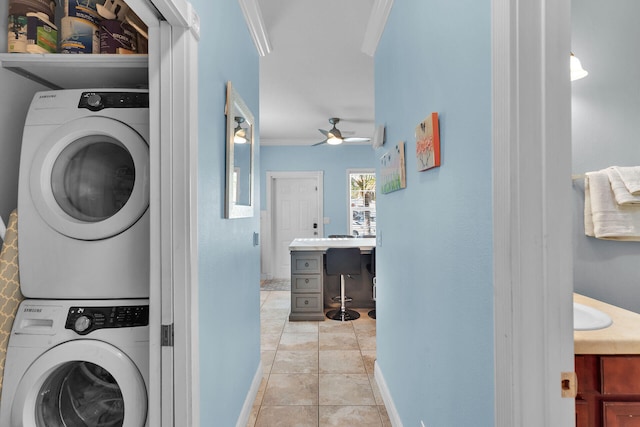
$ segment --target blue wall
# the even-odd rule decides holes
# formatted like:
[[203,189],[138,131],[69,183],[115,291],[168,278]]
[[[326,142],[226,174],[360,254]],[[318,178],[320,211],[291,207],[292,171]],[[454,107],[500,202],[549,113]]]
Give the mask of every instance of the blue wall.
[[[393,148],[398,141],[406,141],[407,188],[377,198],[378,234],[377,362],[403,424],[418,427],[423,420],[426,426],[494,426],[494,370],[492,238],[491,45],[491,2],[487,0],[464,0],[453,2],[426,0],[408,2],[396,1],[375,57],[376,122],[386,124],[387,142],[377,153],[376,157]],[[439,112],[442,155],[442,167],[417,173],[414,128],[432,112]]]
[[332,146],[324,145],[315,147],[304,146],[265,146],[261,148],[261,161],[260,166],[262,183],[261,188],[261,206],[266,209],[266,173],[278,171],[324,171],[324,217],[329,217],[330,223],[324,225],[324,235],[339,234],[348,234],[348,214],[347,199],[348,195],[347,170],[354,169],[375,168],[376,162],[376,154],[370,145],[348,145]]
[[[612,166],[640,166],[640,79],[640,59],[637,53],[637,41],[640,37],[640,28],[637,24],[637,17],[640,13],[640,3],[632,0],[616,0],[607,4],[606,13],[602,13],[602,3],[595,0],[572,1],[572,50],[589,72],[587,77],[572,83],[572,128],[573,174],[579,174]],[[638,264],[640,260],[640,242],[617,242],[596,239],[584,236],[584,180],[576,180],[574,186],[574,288],[578,292],[640,313],[640,294],[638,290]]]
[[[235,426],[260,361],[259,278],[259,248],[252,245],[253,231],[259,231],[259,207],[255,208],[255,217],[244,219],[224,219],[225,171],[225,108],[226,82],[230,80],[259,123],[259,60],[238,3],[234,1],[219,1],[191,0],[200,17],[202,30],[199,46],[199,219],[199,275],[201,419],[201,426]],[[258,148],[255,159],[258,164],[260,157]],[[260,183],[257,177],[256,189]]]

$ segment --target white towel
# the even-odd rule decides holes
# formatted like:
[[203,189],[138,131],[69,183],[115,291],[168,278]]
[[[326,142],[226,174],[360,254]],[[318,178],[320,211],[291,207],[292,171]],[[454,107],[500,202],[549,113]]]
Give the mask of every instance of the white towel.
[[640,195],[640,166],[626,167],[612,166],[620,175],[623,181],[631,194],[636,195]]
[[602,239],[636,241],[640,241],[640,205],[617,205],[606,170],[594,172],[588,172],[585,177],[585,204],[584,219],[586,235]]
[[609,180],[612,189],[614,193],[616,202],[621,205],[634,204],[640,204],[640,195],[634,195],[630,192],[622,178],[616,167],[610,167],[606,169]]
[[591,198],[591,192],[590,179],[588,173],[586,173],[584,178],[585,194],[584,219],[585,236],[595,237],[593,220]]

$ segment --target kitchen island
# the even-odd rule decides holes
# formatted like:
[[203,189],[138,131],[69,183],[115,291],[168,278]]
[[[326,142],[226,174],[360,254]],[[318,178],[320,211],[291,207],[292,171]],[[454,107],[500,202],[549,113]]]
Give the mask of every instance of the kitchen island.
[[640,314],[636,313],[578,294],[574,294],[574,302],[594,308],[609,315],[613,321],[612,325],[603,329],[587,331],[574,331],[575,368],[578,380],[578,394],[576,400],[576,427],[615,427],[639,425],[636,420],[640,419]]
[[335,296],[340,294],[340,276],[326,275],[325,264],[325,254],[328,248],[349,248],[356,247],[361,249],[361,273],[346,279],[346,294],[354,300],[348,304],[348,308],[375,308],[375,301],[373,300],[372,275],[367,267],[371,262],[371,252],[376,244],[376,238],[305,238],[293,240],[289,246],[291,257],[291,312],[288,320],[325,320],[324,308],[337,308],[341,305],[331,299]]

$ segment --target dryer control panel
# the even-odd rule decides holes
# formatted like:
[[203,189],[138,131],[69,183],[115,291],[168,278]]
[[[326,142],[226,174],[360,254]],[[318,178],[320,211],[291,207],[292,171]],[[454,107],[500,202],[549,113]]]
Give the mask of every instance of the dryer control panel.
[[149,108],[149,94],[145,92],[95,92],[84,92],[82,93],[79,101],[78,108],[84,108],[93,111],[99,111],[106,108]]
[[81,306],[73,307],[69,309],[65,325],[65,329],[70,329],[81,335],[85,335],[96,330],[108,328],[118,328],[147,326],[149,323],[149,309],[148,305],[140,305],[138,306],[79,307]]

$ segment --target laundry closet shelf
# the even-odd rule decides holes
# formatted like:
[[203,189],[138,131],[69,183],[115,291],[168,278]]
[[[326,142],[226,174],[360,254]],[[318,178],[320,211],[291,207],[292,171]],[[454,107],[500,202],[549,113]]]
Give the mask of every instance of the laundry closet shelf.
[[105,87],[137,88],[148,88],[148,56],[144,54],[123,55],[109,54],[38,54],[0,53],[0,61],[2,67],[15,72],[27,78],[42,84],[52,89],[107,88]]

